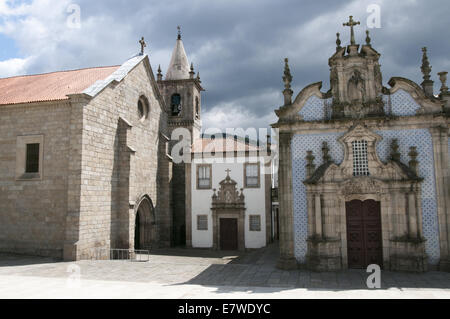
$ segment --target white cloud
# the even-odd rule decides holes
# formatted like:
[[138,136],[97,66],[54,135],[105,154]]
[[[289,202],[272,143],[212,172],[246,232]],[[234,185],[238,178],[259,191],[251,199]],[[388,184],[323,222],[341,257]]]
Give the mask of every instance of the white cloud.
[[[155,0],[145,1],[106,0],[102,1],[76,0],[34,0],[30,1],[0,0],[0,32],[13,40],[18,50],[17,56],[0,62],[0,77],[94,66],[120,64],[140,50],[138,40],[144,35],[154,72],[160,63],[165,74],[175,40],[176,25],[181,24],[187,53],[195,68],[201,75],[205,90],[203,101],[207,103],[203,115],[204,126],[265,127],[276,120],[273,110],[282,103],[282,87],[283,58],[289,56],[295,96],[306,84],[323,80],[323,91],[328,88],[329,69],[327,63],[335,48],[335,32],[341,32],[342,46],[349,43],[349,28],[341,26],[350,14],[362,24],[355,29],[357,43],[364,43],[368,5],[375,3],[381,5],[381,29],[371,29],[373,47],[381,53],[382,70],[385,83],[392,76],[404,76],[421,82],[420,68],[421,46],[428,46],[435,79],[437,72],[450,68],[448,56],[449,40],[438,35],[449,28],[449,10],[444,1],[433,5],[413,0],[396,1],[374,0],[356,0],[344,3],[333,1],[314,3],[286,0],[281,4],[262,0],[255,8],[253,1],[239,1],[232,5],[227,1],[194,0],[190,1]],[[68,14],[67,9],[72,2],[81,5],[81,29],[67,27]]]
[[9,77],[17,75],[26,73],[27,66],[30,62],[32,59],[32,57],[30,57],[23,59],[17,58],[9,59],[4,61],[0,61],[0,74],[4,77]]

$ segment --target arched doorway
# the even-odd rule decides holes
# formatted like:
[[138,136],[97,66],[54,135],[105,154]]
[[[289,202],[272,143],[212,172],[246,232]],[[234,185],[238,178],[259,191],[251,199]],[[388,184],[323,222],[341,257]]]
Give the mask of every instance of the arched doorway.
[[152,202],[148,196],[142,197],[137,206],[138,207],[136,211],[134,227],[134,249],[151,249],[154,244],[157,237],[156,234],[156,226],[154,210]]

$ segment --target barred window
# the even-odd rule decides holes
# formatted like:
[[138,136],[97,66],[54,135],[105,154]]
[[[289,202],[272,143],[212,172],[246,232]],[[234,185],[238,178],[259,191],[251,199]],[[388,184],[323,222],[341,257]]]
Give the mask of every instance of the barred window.
[[246,164],[245,167],[245,187],[259,187],[259,164],[255,163],[256,164]]
[[206,215],[197,215],[197,230],[208,230],[208,216]]
[[369,171],[368,162],[367,141],[363,140],[359,140],[361,141],[353,141],[352,143],[353,157],[353,175],[356,176],[368,176],[370,175]]
[[249,230],[252,231],[261,231],[261,219],[260,215],[250,215],[249,218]]
[[199,189],[207,189],[211,188],[211,166],[209,165],[200,165],[198,166],[197,177],[197,185]]

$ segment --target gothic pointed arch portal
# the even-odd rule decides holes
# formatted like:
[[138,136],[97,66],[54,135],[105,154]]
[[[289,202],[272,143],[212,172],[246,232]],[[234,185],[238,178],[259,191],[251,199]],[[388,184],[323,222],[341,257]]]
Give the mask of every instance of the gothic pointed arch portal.
[[140,201],[135,212],[134,225],[134,249],[151,249],[155,245],[157,236],[156,231],[156,225],[154,209],[151,199],[147,196],[143,196]]

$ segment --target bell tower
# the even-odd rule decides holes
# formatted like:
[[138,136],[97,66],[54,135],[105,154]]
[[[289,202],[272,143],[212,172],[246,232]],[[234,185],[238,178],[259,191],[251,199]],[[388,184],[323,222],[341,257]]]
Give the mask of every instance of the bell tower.
[[[193,63],[189,64],[182,40],[180,27],[178,25],[178,33],[176,43],[174,47],[168,69],[164,78],[160,67],[158,68],[157,79],[157,83],[165,102],[169,107],[168,121],[169,133],[169,139],[174,130],[178,128],[186,128],[190,133],[191,138],[190,145],[196,139],[200,138],[201,126],[201,92],[204,90],[201,84],[199,73],[195,75]],[[185,186],[186,163],[173,163],[172,180],[172,204],[173,246],[184,246],[186,243],[185,199],[186,201]],[[171,147],[179,141],[170,141],[170,149]]]
[[175,46],[173,50],[169,66],[164,79],[160,67],[158,68],[157,81],[160,90],[166,103],[170,107],[169,116],[169,122],[170,132],[177,127],[183,127],[189,129],[191,133],[192,139],[198,138],[201,128],[201,92],[204,90],[201,84],[199,73],[195,76],[193,63],[189,64],[188,60],[181,37],[180,27],[178,27],[178,34]]

